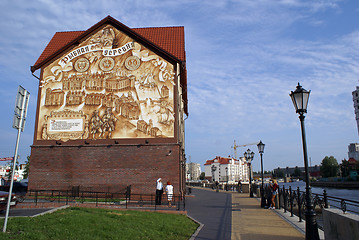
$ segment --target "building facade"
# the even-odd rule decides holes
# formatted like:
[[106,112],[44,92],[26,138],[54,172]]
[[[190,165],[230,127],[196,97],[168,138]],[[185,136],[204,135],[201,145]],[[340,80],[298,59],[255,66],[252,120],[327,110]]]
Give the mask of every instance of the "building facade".
[[200,164],[191,162],[187,163],[186,164],[186,181],[195,181],[200,180],[201,171],[201,167]]
[[240,158],[240,161],[233,158],[226,158],[218,156],[211,160],[207,160],[204,165],[205,169],[205,178],[210,181],[227,182],[232,184],[238,182],[239,180],[244,181],[248,181],[249,177],[248,168],[247,164],[243,158]]
[[357,86],[355,91],[352,92],[353,99],[353,103],[354,107],[355,117],[357,125],[358,135],[359,133],[359,86]]
[[165,181],[169,181],[173,184],[175,193],[183,193],[185,186],[185,164],[184,115],[188,115],[187,100],[187,86],[183,27],[130,28],[109,16],[85,31],[57,32],[53,37],[36,62],[31,68],[32,73],[40,69],[40,77],[34,139],[31,151],[29,189],[40,190],[65,190],[80,186],[96,191],[107,189],[116,193],[131,184],[133,193],[154,193],[156,180],[160,177]]
[[348,159],[352,159],[350,158],[357,160],[355,161],[359,161],[359,143],[351,143],[348,147]]

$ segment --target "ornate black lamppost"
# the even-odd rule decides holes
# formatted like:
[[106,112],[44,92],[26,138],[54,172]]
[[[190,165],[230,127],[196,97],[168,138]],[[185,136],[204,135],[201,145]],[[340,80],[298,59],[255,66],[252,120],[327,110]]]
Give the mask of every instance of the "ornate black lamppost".
[[211,166],[212,176],[212,182],[214,183],[215,182],[215,178],[214,174],[216,170],[217,167],[214,165]]
[[319,240],[318,227],[317,228],[316,215],[314,208],[312,198],[311,190],[309,182],[309,176],[308,163],[307,150],[305,130],[304,121],[304,117],[305,119],[304,113],[307,113],[307,108],[309,97],[310,92],[302,88],[298,82],[295,92],[291,91],[290,96],[292,100],[297,114],[298,112],[301,125],[302,139],[303,151],[305,168],[306,192],[306,209],[305,213],[306,225],[306,240]]
[[265,205],[264,188],[264,183],[263,166],[263,160],[262,156],[264,152],[264,150],[265,144],[260,141],[257,145],[259,153],[260,153],[261,161],[261,177],[262,181],[261,186],[261,206],[263,209]]
[[253,153],[250,149],[246,149],[248,150],[244,153],[244,157],[246,158],[249,168],[249,187],[250,197],[253,197],[253,193],[251,185],[252,183],[252,178],[251,174],[252,176],[251,161],[253,160],[254,156],[254,151]]

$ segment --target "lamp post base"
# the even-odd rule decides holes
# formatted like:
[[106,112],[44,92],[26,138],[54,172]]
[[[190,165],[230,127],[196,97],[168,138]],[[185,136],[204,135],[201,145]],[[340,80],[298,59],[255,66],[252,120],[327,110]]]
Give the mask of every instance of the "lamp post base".
[[266,204],[265,203],[265,199],[262,193],[261,192],[262,197],[261,195],[261,208],[264,208]]

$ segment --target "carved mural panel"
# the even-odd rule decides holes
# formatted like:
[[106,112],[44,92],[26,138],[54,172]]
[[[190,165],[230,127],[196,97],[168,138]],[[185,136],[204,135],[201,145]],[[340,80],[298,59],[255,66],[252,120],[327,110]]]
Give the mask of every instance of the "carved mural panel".
[[116,29],[108,25],[57,59],[43,70],[43,76],[40,85],[41,95],[37,134],[37,140],[56,140],[95,139],[146,138],[155,138],[174,137],[174,103],[173,96],[175,81],[174,66]]

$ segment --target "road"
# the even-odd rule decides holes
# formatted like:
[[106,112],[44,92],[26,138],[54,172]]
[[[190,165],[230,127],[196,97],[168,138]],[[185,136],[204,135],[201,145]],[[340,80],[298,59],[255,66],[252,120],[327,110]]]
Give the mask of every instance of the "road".
[[[35,215],[43,213],[47,211],[52,210],[52,208],[30,208],[32,209],[12,208],[14,209],[10,209],[9,216],[10,217],[24,217],[35,216]],[[1,211],[0,214],[0,218],[4,218],[6,214],[6,211]]]
[[204,225],[199,233],[196,238],[196,240],[207,240],[212,239],[231,240],[232,210],[232,198],[230,193],[210,191],[206,190],[197,189],[193,188],[190,196],[186,198],[186,208],[188,215],[198,221]]

